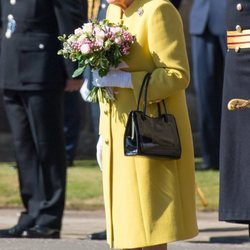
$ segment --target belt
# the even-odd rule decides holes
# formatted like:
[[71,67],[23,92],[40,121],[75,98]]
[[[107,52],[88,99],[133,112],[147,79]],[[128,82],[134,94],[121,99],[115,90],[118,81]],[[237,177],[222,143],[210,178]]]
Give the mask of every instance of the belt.
[[250,29],[245,29],[247,30],[242,30],[241,32],[237,31],[227,31],[227,45],[228,49],[246,48],[250,48]]

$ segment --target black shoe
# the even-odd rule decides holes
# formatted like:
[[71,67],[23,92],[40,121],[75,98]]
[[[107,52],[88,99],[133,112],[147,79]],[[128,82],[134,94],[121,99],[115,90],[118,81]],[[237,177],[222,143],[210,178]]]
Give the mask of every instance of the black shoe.
[[196,172],[197,171],[201,171],[214,170],[219,170],[219,167],[215,166],[208,165],[204,163],[201,163],[199,164],[195,167]]
[[60,237],[60,231],[57,229],[53,229],[48,227],[37,225],[32,228],[30,228],[27,232],[27,238],[46,238],[59,239]]
[[26,235],[26,233],[29,228],[25,227],[26,226],[18,225],[17,223],[17,225],[13,227],[8,229],[4,229],[0,230],[0,238],[20,238]]
[[92,240],[106,240],[107,236],[106,238],[106,230],[104,231],[91,234],[88,235],[88,238]]

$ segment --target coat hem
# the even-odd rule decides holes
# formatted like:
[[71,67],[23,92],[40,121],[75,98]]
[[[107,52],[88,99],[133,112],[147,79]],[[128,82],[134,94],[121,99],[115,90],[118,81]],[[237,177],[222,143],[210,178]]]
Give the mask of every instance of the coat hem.
[[249,224],[250,220],[250,214],[236,212],[235,213],[225,212],[220,211],[219,214],[219,221],[223,221],[235,223]]
[[143,242],[132,245],[128,245],[118,244],[114,242],[113,241],[111,245],[111,242],[108,240],[107,242],[109,245],[116,249],[116,248],[121,249],[128,249],[141,248],[146,247],[159,245],[164,244],[173,243],[171,242],[181,241],[193,238],[198,235],[198,231],[196,231],[192,233],[181,237],[172,237],[156,240],[158,241],[147,242]]

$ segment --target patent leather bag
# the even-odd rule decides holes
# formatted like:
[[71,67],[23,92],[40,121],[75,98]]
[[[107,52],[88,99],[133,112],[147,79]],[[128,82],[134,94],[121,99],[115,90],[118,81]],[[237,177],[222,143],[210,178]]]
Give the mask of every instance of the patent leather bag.
[[[151,156],[164,157],[174,159],[179,159],[181,156],[181,146],[177,127],[175,119],[173,115],[167,113],[165,104],[164,100],[157,104],[158,108],[158,117],[153,117],[146,115],[147,97],[147,90],[151,75],[149,72],[144,79],[140,90],[139,95],[137,106],[137,110],[130,112],[126,126],[124,138],[124,154],[127,156],[133,156],[138,155]],[[143,108],[139,111],[140,102],[143,91],[144,93]],[[165,112],[160,111],[162,106]]]

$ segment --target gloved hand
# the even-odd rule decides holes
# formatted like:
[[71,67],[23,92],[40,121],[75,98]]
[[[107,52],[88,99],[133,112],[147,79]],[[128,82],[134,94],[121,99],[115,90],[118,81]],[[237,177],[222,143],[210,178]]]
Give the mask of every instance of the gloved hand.
[[[91,85],[90,87],[89,80],[87,79],[85,79],[83,84],[80,90],[80,93],[84,101],[89,102],[96,102],[90,94],[91,93],[91,89],[90,88],[94,86]],[[114,92],[112,88],[111,87],[107,87],[106,90],[106,97],[111,100],[115,100]]]
[[112,69],[114,70],[110,70],[106,76],[100,77],[97,70],[93,71],[93,85],[97,87],[110,87],[129,88],[133,88],[131,77],[131,73],[122,71],[118,69]]
[[87,79],[85,79],[83,84],[81,88],[80,89],[80,93],[84,101],[88,102],[92,102],[92,101],[89,95],[91,90],[89,84],[89,80]]
[[102,138],[100,135],[96,146],[96,158],[99,166],[102,171]]

